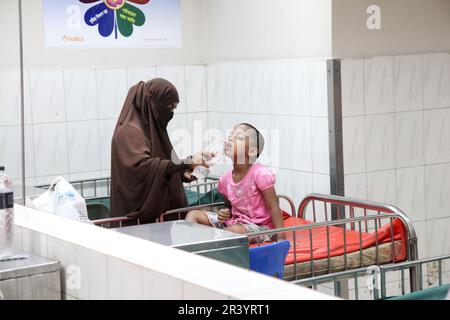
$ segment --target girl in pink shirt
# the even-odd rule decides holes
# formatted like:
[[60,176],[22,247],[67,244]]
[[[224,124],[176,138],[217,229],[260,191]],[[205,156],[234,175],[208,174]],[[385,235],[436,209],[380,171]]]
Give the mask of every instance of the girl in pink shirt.
[[225,198],[225,207],[217,213],[199,210],[193,210],[188,213],[185,220],[228,230],[237,233],[252,233],[264,230],[284,227],[283,221],[274,186],[275,182],[275,176],[270,170],[261,164],[255,162],[263,150],[264,144],[264,139],[257,129],[246,123],[241,123],[234,127],[225,145],[225,153],[233,162],[233,168],[227,172],[218,180],[218,192]]

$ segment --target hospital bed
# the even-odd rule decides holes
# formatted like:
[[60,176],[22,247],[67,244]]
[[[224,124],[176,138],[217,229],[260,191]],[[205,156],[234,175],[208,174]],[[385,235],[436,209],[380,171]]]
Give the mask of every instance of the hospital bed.
[[[291,215],[284,213],[285,228],[265,231],[253,234],[259,240],[270,235],[278,236],[282,234],[291,242],[291,248],[286,260],[284,278],[291,281],[303,278],[343,271],[374,265],[380,265],[405,261],[413,261],[418,258],[416,233],[410,219],[399,209],[390,205],[375,202],[324,194],[310,194],[301,201],[297,214]],[[411,270],[411,279],[415,279],[414,270]],[[265,245],[259,242],[253,246]]]

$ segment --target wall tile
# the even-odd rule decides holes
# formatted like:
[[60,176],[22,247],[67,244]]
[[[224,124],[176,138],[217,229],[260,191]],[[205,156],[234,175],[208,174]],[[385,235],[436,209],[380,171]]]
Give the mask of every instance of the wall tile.
[[31,230],[23,228],[21,234],[22,232],[22,249],[26,252],[43,257],[47,257],[48,247],[48,239],[47,235]]
[[329,175],[313,173],[313,185],[312,192],[316,193],[329,194],[330,194],[330,177]]
[[250,98],[250,105],[252,112],[257,113],[267,113],[265,114],[274,113],[274,109],[270,103],[269,99],[271,94],[271,81],[269,73],[270,69],[270,64],[266,62],[251,62],[249,66],[250,66],[250,71],[249,82],[248,86]]
[[450,53],[432,53],[423,55],[423,68],[424,90],[424,109],[450,107]]
[[127,81],[127,87],[130,88],[135,85],[141,81],[146,82],[152,79],[157,77],[156,72],[156,67],[150,66],[152,67],[142,67],[128,68],[126,69]]
[[430,257],[427,252],[427,229],[426,225],[427,223],[426,221],[422,221],[420,222],[414,222],[413,224],[414,230],[415,228],[417,238],[418,250],[419,259],[424,259]]
[[427,164],[450,161],[450,126],[448,125],[450,122],[450,108],[445,109],[435,110],[428,110],[424,112],[424,135],[425,157],[425,163]]
[[394,95],[395,109],[396,111],[415,110],[423,109],[423,84],[422,61],[422,55],[408,55],[404,56],[394,56],[394,85],[395,91]]
[[64,69],[64,94],[66,113],[66,121],[94,120],[98,118],[97,101],[96,78],[95,69]]
[[295,201],[297,200],[293,198],[292,181],[292,177],[290,174],[290,170],[283,169],[271,168],[272,169],[276,169],[276,181],[275,185],[276,193],[286,195],[290,197]]
[[292,77],[288,81],[289,71],[287,62],[277,61],[271,61],[267,64],[259,64],[262,74],[265,70],[265,76],[268,78],[266,82],[267,87],[261,89],[266,91],[261,93],[263,98],[267,97],[269,102],[270,108],[270,113],[276,115],[285,115],[289,114],[288,97],[286,93],[287,89],[287,84]]
[[107,259],[108,291],[108,299],[118,300],[143,299],[143,276],[142,268],[118,259],[108,256]]
[[450,190],[450,163],[446,163],[444,164],[425,166],[425,189],[427,209],[426,213],[427,219],[433,219],[446,217],[450,217],[450,204],[449,200]]
[[48,236],[48,258],[53,259],[59,261],[61,269],[61,290],[63,294],[75,295],[80,288],[76,287],[79,282],[77,280],[77,276],[79,276],[75,267],[75,247],[74,245],[58,239]]
[[344,117],[349,116],[359,116],[364,115],[364,62],[362,59],[354,60],[349,60],[345,59],[341,61],[341,75],[342,97],[342,113]]
[[197,65],[193,66],[186,66],[186,84],[187,104],[187,108],[188,112],[192,112],[207,111],[207,94],[206,71],[206,67],[202,65]]
[[388,170],[384,171],[381,171],[369,173],[367,175],[367,186],[368,200],[390,204],[396,205],[396,177],[395,170]]
[[327,87],[327,68],[326,61],[316,60],[318,61],[310,61],[310,92],[311,114],[312,116],[327,117],[328,115]]
[[435,220],[429,221],[428,220],[426,225],[427,227],[426,235],[427,239],[426,241],[427,245],[427,252],[429,257],[434,257],[442,255],[446,255],[450,254],[450,234],[448,231],[448,227],[450,224],[450,218],[449,218]]
[[164,275],[164,274],[148,270],[143,270],[143,299],[162,300],[179,300],[183,299],[183,290],[182,281],[178,279]]
[[207,94],[208,112],[219,111],[219,105],[218,100],[220,87],[218,79],[219,67],[217,64],[207,65],[206,73],[207,81]]
[[170,139],[175,150],[180,157],[185,157],[191,154],[191,148],[189,136],[190,136],[188,129],[187,120],[187,114],[184,114],[176,112],[174,117],[169,123],[167,129]]
[[293,199],[297,209],[300,203],[300,202],[305,196],[313,191],[313,174],[311,173],[297,171],[287,170],[285,171],[281,169],[279,171],[281,177],[285,179],[285,183],[288,183],[287,190],[288,190],[285,194],[289,196]]
[[423,130],[423,111],[416,111],[414,112],[403,112],[395,114],[395,132],[396,168],[400,167],[415,166],[424,164],[424,146],[423,141],[424,137]]
[[68,173],[68,153],[66,123],[54,123],[56,124],[33,125],[34,148],[35,156],[36,176],[45,176],[65,174]]
[[329,149],[328,118],[312,118],[312,138],[311,142],[312,146],[312,162],[313,172],[318,173],[326,174],[330,174]]
[[[5,168],[8,175],[13,179],[19,179],[22,177],[21,146],[21,126],[6,126],[4,127],[0,127],[0,150],[3,150],[0,154],[0,162]],[[31,126],[25,126],[25,141],[26,147],[25,151],[26,161],[26,177],[32,177],[35,175],[33,141],[33,135]]]
[[63,74],[62,70],[52,71],[36,71],[32,70],[30,73],[30,85],[31,95],[32,117],[34,124],[38,123],[61,122],[66,120],[65,110],[64,87]]
[[99,119],[104,119],[113,118],[117,119],[119,115],[128,92],[126,69],[96,69],[96,78],[97,86],[96,84],[97,93],[98,113]]
[[[282,168],[299,170],[311,172],[313,168],[312,163],[312,153],[311,122],[310,118],[303,117],[275,116],[271,116],[271,129],[279,132],[279,139],[278,141],[272,141],[272,149],[278,148],[279,152],[279,165],[271,164],[272,166],[276,166]],[[277,146],[273,144],[277,142]]]
[[[2,70],[0,73],[0,112],[2,112],[2,116],[0,119],[0,126],[20,125],[21,119],[21,108],[20,101],[21,103],[20,84],[20,75],[18,71]],[[24,76],[25,114],[25,123],[30,125],[31,121],[30,90],[29,73],[25,71]]]
[[345,196],[361,199],[367,199],[367,180],[366,173],[362,173],[360,174],[346,174],[344,178],[345,192]]
[[343,143],[344,165],[344,170],[345,174],[361,173],[366,171],[366,144],[365,121],[365,117],[352,117],[343,119]]
[[397,169],[397,186],[396,190],[397,194],[397,206],[402,210],[414,221],[422,221],[426,220],[425,191],[425,177],[424,166],[409,168]]
[[[186,135],[186,139],[189,146],[186,151],[190,150],[190,154],[197,152],[206,148],[211,147],[213,142],[208,141],[208,116],[206,112],[197,112],[195,113],[188,113],[187,116],[188,134]],[[223,139],[217,139],[222,141]]]
[[99,134],[98,121],[84,121],[82,122],[67,122],[68,139],[69,169],[71,173],[89,171],[101,171]]
[[74,290],[74,297],[85,300],[100,299],[108,299],[108,292],[107,259],[106,255],[92,251],[83,247],[77,246],[75,254],[76,254],[75,262],[81,276],[80,285],[80,290]]
[[395,147],[394,124],[394,114],[387,114],[383,115],[366,116],[366,146],[367,168],[368,171],[372,171],[395,168]]
[[394,111],[394,76],[393,57],[377,57],[364,60],[364,77],[365,99],[365,114],[376,114],[390,112]]
[[283,88],[282,94],[285,94],[288,98],[287,102],[288,110],[288,114],[292,115],[307,116],[311,116],[311,111],[309,86],[309,82],[310,62],[304,60],[300,61],[289,62],[287,68],[290,75],[287,79],[291,79]]
[[260,106],[256,105],[256,99],[260,98],[261,89],[260,87],[264,82],[263,74],[256,77],[251,73],[252,69],[250,63],[244,62],[232,63],[232,71],[231,82],[227,88],[228,91],[225,94],[226,105],[233,110],[240,113],[256,113],[254,114],[264,113],[269,114],[269,112],[266,100],[266,106],[262,105]]
[[19,73],[14,71],[9,71],[5,70],[0,72],[0,111],[2,115],[0,119],[0,126],[13,125],[20,125],[21,120],[20,105],[20,92]]

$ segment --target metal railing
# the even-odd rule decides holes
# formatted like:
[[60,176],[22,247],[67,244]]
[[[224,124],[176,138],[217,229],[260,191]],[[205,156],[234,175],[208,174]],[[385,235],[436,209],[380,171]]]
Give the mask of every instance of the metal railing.
[[[366,283],[371,291],[371,296],[374,299],[383,299],[388,297],[387,291],[389,274],[398,271],[400,272],[400,279],[398,280],[400,285],[400,295],[404,295],[411,292],[416,292],[424,289],[424,283],[425,275],[429,277],[437,277],[437,286],[442,286],[444,282],[443,278],[444,272],[450,273],[450,268],[444,271],[443,264],[444,261],[450,261],[450,255],[441,256],[425,259],[378,266],[373,266],[329,274],[322,275],[293,281],[291,283],[299,285],[311,287],[317,291],[320,285],[329,284],[333,284],[335,291],[335,295],[337,295],[337,283],[341,280],[349,280],[354,282],[354,298],[359,301],[360,279],[363,277],[370,277]],[[418,273],[418,288],[409,287],[409,292],[407,289],[407,276],[404,274],[412,268],[416,269]],[[424,271],[424,266],[428,267],[430,264],[437,265],[437,272]]]

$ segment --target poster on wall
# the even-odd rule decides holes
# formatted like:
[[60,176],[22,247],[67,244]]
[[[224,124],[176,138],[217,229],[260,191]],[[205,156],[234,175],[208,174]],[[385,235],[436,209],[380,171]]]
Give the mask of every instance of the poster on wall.
[[49,48],[62,47],[74,47],[83,48],[108,47],[127,48],[134,47],[157,48],[176,48],[181,47],[181,35],[180,0],[42,0],[45,38],[45,46]]

